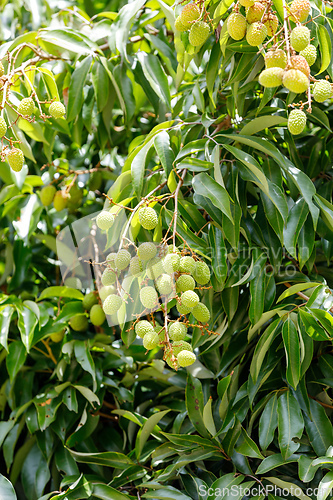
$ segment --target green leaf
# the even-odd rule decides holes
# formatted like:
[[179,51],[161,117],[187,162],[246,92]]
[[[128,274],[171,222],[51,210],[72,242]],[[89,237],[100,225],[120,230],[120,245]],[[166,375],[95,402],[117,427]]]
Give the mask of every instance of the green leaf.
[[264,358],[270,347],[275,337],[278,332],[277,329],[280,323],[280,318],[277,318],[267,327],[265,331],[261,336],[256,346],[253,357],[251,362],[250,371],[253,380],[256,384],[257,379],[259,375]]
[[162,66],[158,57],[152,54],[147,54],[143,52],[138,52],[137,56],[142,66],[143,72],[146,78],[154,91],[159,97],[166,106],[168,110],[171,110],[171,101],[170,88],[167,77]]
[[189,418],[194,426],[201,435],[206,438],[209,438],[209,434],[204,423],[203,418],[203,396],[201,382],[188,373],[185,394],[185,398],[186,406]]
[[12,383],[14,378],[23,365],[26,359],[27,353],[26,349],[22,342],[18,341],[15,341],[10,344],[8,351],[8,354],[6,358],[6,365],[10,380]]
[[107,103],[109,95],[109,78],[104,66],[99,62],[95,61],[92,67],[91,75],[96,99],[97,107],[99,111],[103,110]]
[[51,287],[45,288],[40,295],[38,299],[39,300],[43,300],[49,298],[59,298],[59,297],[76,299],[81,300],[85,297],[84,296],[79,290],[65,286],[53,286]]
[[165,411],[158,412],[150,416],[146,421],[140,430],[137,437],[136,452],[137,459],[139,460],[144,446],[149,437],[154,430],[158,423],[170,410],[163,410]]
[[142,194],[144,177],[146,162],[147,155],[149,151],[153,144],[154,139],[153,138],[145,144],[138,152],[135,156],[132,161],[131,168],[132,177],[134,190],[136,194],[138,199],[140,199]]
[[290,495],[298,498],[301,500],[312,500],[308,496],[304,494],[302,489],[296,484],[290,482],[284,481],[278,478],[274,477],[267,477],[266,479],[280,488],[284,490],[285,490],[289,491]]
[[252,181],[256,183],[262,190],[268,194],[269,188],[267,180],[258,163],[252,156],[238,148],[225,144],[222,146],[226,149],[245,166],[250,177]]
[[227,252],[224,241],[222,233],[219,229],[212,225],[209,229],[209,238],[212,255],[212,267],[214,274],[219,282],[223,283],[227,276],[228,271],[227,258]]
[[228,217],[231,222],[233,222],[233,218],[231,213],[230,204],[230,198],[228,192],[219,184],[206,173],[201,173],[193,177],[192,183],[194,191],[198,194],[209,199],[212,203]]
[[220,18],[224,15],[232,4],[233,2],[233,0],[221,0],[223,1],[219,2],[217,8],[215,9],[214,16],[214,22],[218,22]]
[[114,24],[115,34],[115,41],[116,47],[124,59],[128,59],[127,56],[127,48],[126,48],[130,27],[139,10],[141,9],[145,2],[145,0],[137,0],[129,4],[125,4],[120,10]]
[[321,284],[322,283],[311,282],[307,282],[305,283],[298,283],[289,287],[280,295],[276,301],[277,303],[290,296],[307,289],[314,287],[320,286]]
[[8,352],[8,342],[7,344],[9,328],[12,316],[15,310],[11,305],[0,306],[0,343]]
[[13,486],[9,480],[1,474],[0,475],[0,484],[1,500],[17,500],[17,497]]
[[332,54],[332,45],[331,41],[330,36],[325,26],[319,24],[317,26],[321,57],[321,66],[319,71],[316,75],[321,73],[327,69],[330,63]]
[[287,318],[283,325],[282,330],[282,335],[286,356],[287,363],[286,376],[288,382],[295,390],[299,382],[301,372],[300,355],[300,346],[298,333],[294,323],[291,318]]
[[122,493],[113,488],[112,487],[105,484],[98,484],[94,483],[92,486],[92,493],[94,497],[103,500],[110,500],[112,497],[112,500],[129,500],[129,499],[128,495]]
[[259,442],[262,449],[266,450],[274,438],[274,434],[278,424],[277,411],[277,396],[275,393],[269,400],[264,409],[260,418],[259,423]]
[[215,436],[217,432],[216,429],[214,420],[213,415],[212,406],[213,400],[211,396],[204,407],[203,412],[203,421],[209,433],[213,436]]
[[311,418],[306,412],[304,415],[305,428],[311,444],[315,452],[318,456],[325,455],[327,450],[333,442],[333,431],[332,424],[323,407],[317,402],[310,398],[309,404],[310,402]]
[[288,458],[299,448],[300,443],[295,441],[295,438],[300,439],[303,433],[304,423],[298,403],[289,390],[281,395],[278,400],[278,435],[280,451],[284,459]]
[[228,473],[230,474],[225,474],[220,478],[215,481],[211,484],[211,491],[214,493],[209,494],[207,500],[217,500],[218,497],[216,496],[214,492],[219,489],[222,491],[225,489],[225,491],[234,491],[234,487],[240,485],[243,481],[245,476],[241,475],[236,476],[232,473]]
[[302,308],[298,308],[298,321],[302,323],[306,332],[309,336],[315,340],[325,341],[329,339],[329,337],[325,330],[324,330],[316,320],[311,311],[307,312]]
[[304,455],[300,455],[298,462],[299,472],[299,477],[301,481],[305,483],[308,482],[312,481],[317,470],[320,466],[314,466],[314,462],[311,458]]
[[284,240],[285,246],[290,255],[296,259],[297,259],[297,253],[296,246],[299,234],[307,218],[309,211],[309,209],[304,199],[299,199],[290,211],[288,217],[287,224],[284,231]]
[[260,452],[260,451],[257,445],[250,437],[247,433],[244,428],[242,428],[241,432],[240,441],[241,439],[241,444],[237,446],[236,451],[241,454],[248,457],[263,459],[264,458]]
[[75,356],[78,362],[84,370],[88,372],[92,376],[93,382],[93,391],[96,391],[97,387],[95,365],[89,349],[87,341],[82,341],[76,340],[74,343],[74,350]]
[[155,148],[158,155],[160,159],[162,166],[167,177],[168,177],[173,167],[173,163],[175,159],[175,156],[170,146],[170,137],[168,133],[164,130],[162,130],[155,136],[154,143]]
[[259,466],[256,471],[256,474],[263,474],[278,467],[287,463],[297,462],[298,460],[298,456],[294,455],[293,455],[286,459],[284,459],[280,453],[276,453],[267,457],[263,460]]
[[287,125],[287,119],[281,116],[277,115],[264,115],[266,116],[261,116],[254,119],[247,123],[241,130],[242,135],[252,135],[263,130],[267,128],[274,127],[282,124]]
[[91,66],[92,61],[92,57],[88,55],[74,71],[72,75],[70,84],[68,98],[67,115],[67,119],[69,122],[75,119],[79,114],[81,110],[83,103],[84,98],[83,95],[83,89],[87,76],[89,70]]
[[255,265],[254,272],[255,275],[253,280],[251,280],[250,285],[250,289],[251,301],[249,311],[249,318],[252,325],[256,324],[262,316],[264,310],[264,306],[266,289],[266,259],[265,254],[261,254],[265,259]]
[[17,323],[21,336],[22,341],[28,353],[31,347],[35,328],[38,323],[38,318],[32,310],[25,306],[16,306],[18,315],[18,323]]
[[126,469],[130,465],[134,464],[132,460],[124,454],[116,452],[87,453],[78,452],[69,449],[70,453],[76,461],[80,463],[93,464],[101,465],[118,469]]

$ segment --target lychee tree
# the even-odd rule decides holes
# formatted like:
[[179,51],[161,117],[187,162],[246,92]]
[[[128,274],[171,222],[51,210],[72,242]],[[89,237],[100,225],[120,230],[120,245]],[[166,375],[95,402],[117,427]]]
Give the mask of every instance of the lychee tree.
[[[0,413],[0,497],[24,500],[173,498],[178,500],[222,498],[223,488],[234,487],[238,498],[310,498],[327,499],[332,486],[333,274],[332,135],[333,19],[330,2],[267,0],[173,2],[161,0],[101,3],[51,4],[4,4],[0,17],[0,104],[1,163],[0,168]],[[77,239],[77,227],[92,229]],[[66,227],[73,245],[61,238]]]

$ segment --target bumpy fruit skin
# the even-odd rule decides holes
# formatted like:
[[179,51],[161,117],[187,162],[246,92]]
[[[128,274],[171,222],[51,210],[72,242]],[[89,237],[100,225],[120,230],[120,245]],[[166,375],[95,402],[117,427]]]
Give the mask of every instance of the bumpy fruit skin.
[[143,306],[147,309],[152,309],[158,302],[158,298],[156,290],[151,286],[146,286],[140,290],[140,300]]
[[308,62],[309,66],[312,66],[315,62],[317,58],[317,50],[315,46],[311,44],[309,44],[306,48],[301,51],[299,55],[303,56],[306,60]]
[[95,326],[101,326],[104,322],[106,318],[105,314],[102,308],[99,304],[94,304],[96,305],[93,305],[90,311],[90,319],[91,323]]
[[101,277],[101,281],[103,286],[107,286],[112,285],[115,283],[116,279],[116,274],[113,269],[106,268],[103,272],[102,276]]
[[115,258],[116,260],[117,254],[116,252],[112,252],[107,255],[106,260],[109,268],[116,269]]
[[116,267],[119,270],[123,270],[127,268],[129,266],[131,258],[131,254],[125,249],[122,249],[118,251],[115,261]]
[[53,201],[54,208],[59,212],[66,208],[67,206],[68,200],[68,196],[65,192],[64,190],[58,190],[55,194]]
[[59,101],[54,101],[50,106],[48,111],[53,118],[60,118],[64,116],[66,112],[65,106]]
[[327,99],[332,97],[332,87],[329,81],[325,80],[320,80],[316,82],[315,83],[313,87],[313,97],[315,101],[319,102],[323,102]]
[[241,5],[247,8],[252,6],[255,3],[254,0],[239,0],[240,5]]
[[157,225],[158,221],[158,216],[156,211],[151,207],[144,207],[139,210],[138,215],[139,221],[143,228],[149,230],[155,229]]
[[194,352],[193,351],[192,345],[187,342],[183,340],[181,341],[177,341],[173,342],[172,346],[173,350],[175,356],[179,356],[178,355],[181,351],[186,350],[190,352]]
[[170,325],[169,330],[169,336],[171,340],[175,341],[179,341],[184,340],[187,332],[187,328],[185,324],[180,322],[175,322]]
[[0,137],[3,137],[6,133],[7,129],[7,125],[5,119],[1,117],[0,118]]
[[7,160],[10,166],[15,172],[20,172],[24,164],[24,157],[23,153],[20,149],[14,148],[12,148],[7,154]]
[[259,76],[259,83],[263,86],[269,88],[273,88],[278,86],[282,84],[282,81],[284,72],[282,68],[276,67],[272,67],[262,71]]
[[148,261],[156,256],[157,250],[156,246],[154,243],[150,242],[146,242],[141,244],[140,244],[137,251],[138,256],[141,261]]
[[175,271],[179,271],[180,265],[180,257],[178,254],[174,253],[169,253],[163,260],[163,267],[165,271],[165,272],[170,274],[174,272]]
[[113,285],[111,285],[109,286],[101,287],[99,290],[99,295],[102,302],[110,295],[115,293],[116,289]]
[[43,205],[44,206],[49,206],[52,204],[54,197],[56,193],[56,189],[54,185],[48,185],[44,187],[43,187],[40,193],[40,198]]
[[154,328],[153,325],[146,320],[142,320],[135,324],[135,331],[136,335],[142,338],[148,333],[150,333],[154,332]]
[[149,261],[147,265],[146,272],[147,276],[151,279],[157,279],[160,275],[164,273],[164,270],[161,259],[157,256],[154,257],[154,258]]
[[35,105],[33,99],[31,98],[25,98],[23,99],[22,99],[17,109],[18,113],[19,113],[25,116],[31,116],[34,110]]
[[181,303],[186,307],[193,309],[199,302],[199,297],[194,291],[188,290],[181,295]]
[[185,315],[190,313],[192,309],[190,308],[185,306],[184,304],[176,302],[176,308],[180,315]]
[[1,61],[0,63],[0,77],[1,77],[3,76],[5,72],[4,67]]
[[136,257],[132,257],[130,261],[129,270],[131,275],[134,276],[140,275],[143,270],[142,262],[141,262],[139,258],[135,256]]
[[92,307],[92,306],[98,303],[98,300],[96,296],[93,292],[89,292],[91,293],[86,294],[84,298],[83,299],[82,304],[84,308],[85,309],[89,312]]
[[104,230],[108,230],[112,225],[114,221],[114,215],[110,212],[106,210],[102,210],[98,215],[96,218],[96,223],[99,229]]
[[299,52],[303,50],[309,45],[310,41],[310,30],[305,26],[296,26],[292,31],[290,35],[290,43],[292,47],[295,51]]
[[74,331],[83,331],[87,330],[89,325],[87,317],[83,314],[77,314],[70,319],[69,324]]
[[292,69],[285,72],[283,78],[283,85],[289,90],[295,93],[301,93],[305,92],[308,88],[309,84],[309,79],[299,70]]
[[277,16],[273,14],[270,14],[268,18],[264,20],[264,25],[265,25],[267,29],[267,33],[269,37],[271,37],[276,33],[278,26],[279,22]]
[[302,133],[305,127],[306,123],[306,116],[304,112],[298,109],[295,109],[290,112],[288,119],[288,124],[287,122],[288,129],[292,135],[296,135]]
[[246,26],[247,26],[245,17],[242,14],[238,13],[231,13],[227,20],[227,30],[230,37],[235,40],[239,40],[243,39],[246,33]]
[[80,279],[76,277],[72,276],[65,279],[64,284],[65,286],[76,289],[82,289],[82,283]]
[[167,274],[162,274],[156,281],[156,285],[157,289],[161,295],[167,295],[171,293],[173,288],[172,284],[173,282],[171,276]]
[[195,286],[195,282],[192,276],[186,275],[184,274],[179,277],[176,282],[176,288],[177,292],[184,292],[190,290],[194,290]]
[[189,29],[191,26],[193,21],[196,21],[200,16],[200,10],[199,8],[196,4],[190,3],[186,5],[185,6],[180,15],[180,17],[181,23]]
[[266,69],[277,67],[284,69],[286,67],[287,61],[287,56],[286,52],[281,49],[276,49],[278,50],[272,50],[268,51],[265,55],[265,63]]
[[202,323],[206,323],[209,322],[211,315],[209,309],[202,303],[200,302],[193,308],[192,313],[196,320]]
[[297,22],[302,23],[308,18],[311,8],[310,1],[308,0],[293,0],[293,1],[289,7],[290,13],[292,14],[290,18],[293,22]]
[[196,357],[195,354],[186,350],[182,351],[178,354],[177,359],[179,366],[184,367],[190,366],[191,365],[196,361]]
[[64,337],[65,331],[65,329],[62,330],[58,332],[55,332],[50,335],[50,339],[55,343],[58,343],[62,341]]
[[193,24],[190,30],[189,35],[189,41],[192,46],[196,47],[201,45],[208,39],[210,32],[210,28],[208,24],[206,22],[202,21],[197,21],[197,22]]
[[256,1],[253,6],[252,6],[247,9],[246,18],[247,22],[250,24],[257,22],[261,20],[265,11],[265,5],[258,1]]
[[185,256],[180,259],[180,261],[179,270],[184,273],[188,273],[192,274],[194,272],[195,266],[195,259],[194,261],[193,257],[188,256]]
[[188,30],[188,27],[183,24],[180,16],[178,16],[175,21],[175,29],[180,32],[184,32]]
[[292,69],[296,69],[302,72],[308,77],[310,76],[310,69],[309,65],[304,57],[300,55],[295,55],[297,56],[292,56],[290,59],[290,64]]
[[205,262],[199,261],[198,262],[197,260],[195,269],[193,275],[194,279],[201,285],[204,285],[208,283],[210,279],[210,270],[208,266]]
[[120,308],[123,302],[120,296],[115,294],[109,294],[105,299],[103,303],[103,310],[106,314],[111,315],[116,313]]
[[259,46],[265,39],[267,35],[267,28],[263,23],[259,22],[253,22],[255,23],[249,25],[247,29],[246,38],[247,41],[249,45],[254,46]]
[[159,342],[159,337],[157,333],[153,331],[146,334],[143,339],[143,345],[147,350],[151,350],[158,346]]

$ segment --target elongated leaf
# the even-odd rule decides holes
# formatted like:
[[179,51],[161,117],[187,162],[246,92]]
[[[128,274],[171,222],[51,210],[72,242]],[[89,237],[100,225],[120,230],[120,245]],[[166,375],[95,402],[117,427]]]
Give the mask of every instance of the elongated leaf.
[[304,423],[298,403],[289,390],[282,394],[278,400],[278,422],[279,446],[284,459],[288,458],[299,448],[300,444],[299,442],[295,442],[295,438],[300,439],[303,433]]
[[8,342],[7,344],[9,328],[12,316],[15,310],[11,305],[7,305],[9,306],[4,306],[0,307],[0,343],[7,351],[8,349]]
[[242,428],[240,439],[242,440],[241,444],[237,446],[236,451],[239,453],[248,457],[263,459],[263,457],[257,445],[250,437],[245,430],[245,429]]
[[83,102],[83,87],[89,70],[91,65],[92,60],[91,55],[83,60],[79,67],[75,69],[72,75],[69,90],[68,100],[67,115],[67,119],[69,122],[73,120],[77,117],[81,110]]
[[294,323],[289,317],[284,323],[282,330],[282,334],[286,356],[287,364],[286,378],[289,383],[295,390],[299,382],[301,370],[300,357],[300,346],[298,333]]
[[185,394],[186,402],[186,406],[188,413],[189,418],[194,426],[201,435],[206,438],[209,438],[209,434],[204,423],[202,414],[203,410],[203,396],[201,382],[190,374],[188,374]]
[[1,500],[17,500],[17,497],[13,486],[9,480],[4,476],[0,473],[0,486]]
[[312,419],[306,414],[304,415],[305,427],[312,446],[318,456],[325,455],[327,450],[333,442],[333,431],[332,424],[330,420],[327,416],[323,407],[317,402],[312,399],[309,400]]
[[277,411],[277,395],[275,394],[268,402],[265,407],[260,418],[259,425],[259,442],[262,449],[266,450],[274,438],[274,434],[278,424]]
[[146,54],[143,52],[139,52],[138,55],[139,60],[142,66],[143,71],[146,78],[155,92],[166,106],[169,111],[171,108],[171,100],[170,89],[167,77],[159,60],[158,57],[152,54]]
[[307,282],[305,283],[299,283],[287,288],[278,298],[276,301],[277,303],[281,301],[285,298],[307,289],[314,287],[320,286],[322,284],[318,283],[312,282],[311,283]]
[[298,460],[298,456],[293,455],[286,459],[284,459],[282,455],[280,453],[276,453],[265,458],[261,463],[256,471],[256,474],[263,474],[278,467],[287,463],[295,462]]
[[15,341],[10,344],[7,357],[6,358],[6,365],[11,382],[13,382],[14,378],[23,365],[25,361],[27,354],[26,349],[22,342],[18,341]]
[[155,427],[159,422],[170,410],[165,410],[154,414],[148,418],[141,429],[138,434],[138,439],[136,447],[136,453],[139,461],[144,446],[149,437],[153,431]]
[[318,34],[320,47],[321,59],[321,66],[319,71],[317,75],[321,73],[327,69],[330,63],[332,54],[332,45],[330,37],[328,32],[325,26],[318,24]]
[[206,173],[200,173],[194,177],[192,184],[195,192],[202,196],[207,198],[220,210],[228,217],[231,222],[233,222],[233,218],[231,213],[230,204],[230,198],[228,192],[219,184]]
[[17,305],[18,319],[18,326],[21,336],[22,341],[28,353],[32,343],[34,332],[38,322],[38,318],[32,310],[25,306],[19,307]]
[[136,0],[129,4],[125,4],[120,10],[116,19],[114,27],[115,27],[115,39],[116,47],[122,56],[123,58],[127,59],[127,47],[126,49],[128,35],[131,25],[138,12],[144,4],[146,0]]
[[164,130],[163,130],[155,136],[154,143],[155,148],[167,177],[170,173],[173,167],[173,163],[175,158],[173,151],[170,146],[170,137],[168,133]]
[[281,479],[274,477],[267,477],[267,480],[284,490],[289,491],[290,495],[294,496],[300,499],[301,500],[311,500],[303,491],[299,486],[293,483],[281,480]]
[[87,453],[77,452],[73,450],[69,450],[69,451],[75,460],[80,463],[95,464],[100,465],[107,466],[120,469],[126,469],[129,465],[133,465],[133,461],[125,455],[121,453],[115,452]]

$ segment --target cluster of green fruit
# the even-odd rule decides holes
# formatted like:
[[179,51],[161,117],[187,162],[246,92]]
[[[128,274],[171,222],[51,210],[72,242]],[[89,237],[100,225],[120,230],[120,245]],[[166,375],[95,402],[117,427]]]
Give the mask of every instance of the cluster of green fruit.
[[[312,94],[314,100],[321,103],[333,96],[333,86],[327,79],[315,80],[311,75],[310,67],[314,64],[317,58],[317,48],[310,43],[310,29],[302,24],[308,18],[311,8],[309,0],[294,0],[290,5],[286,6],[285,26],[280,27],[278,17],[270,10],[270,1],[240,0],[239,2],[246,10],[246,16],[240,13],[237,4],[232,14],[228,17],[227,24],[228,35],[235,40],[240,40],[246,36],[247,43],[252,46],[260,46],[268,35],[271,39],[266,44],[272,43],[271,47],[265,54],[265,69],[259,74],[259,83],[266,88],[275,88],[282,85],[290,91],[296,94],[309,93],[308,98],[309,112],[311,109],[310,99]],[[302,133],[306,124],[306,115],[303,109],[305,104],[301,103],[300,109],[293,109],[288,116],[288,130],[294,135]],[[290,21],[297,24],[289,31]],[[310,78],[315,82],[310,85]]]
[[190,44],[195,47],[201,46],[205,42],[209,36],[211,30],[209,24],[202,19],[204,13],[196,3],[188,3],[182,10],[180,15],[176,18],[175,23],[175,29],[180,32],[185,32],[189,31],[189,37],[188,39]]
[[97,295],[93,292],[89,292],[91,293],[86,294],[82,302],[82,304],[87,313],[83,314],[78,314],[72,317],[69,322],[71,328],[75,331],[83,332],[88,330],[89,325],[88,320],[88,315],[91,322],[94,326],[101,326],[104,322],[106,318],[104,311],[99,303]]
[[83,196],[83,192],[75,182],[68,191],[66,188],[62,189],[58,189],[52,184],[43,187],[40,193],[40,197],[42,204],[46,207],[50,206],[53,202],[54,207],[58,212],[66,208],[73,210],[80,206]]

